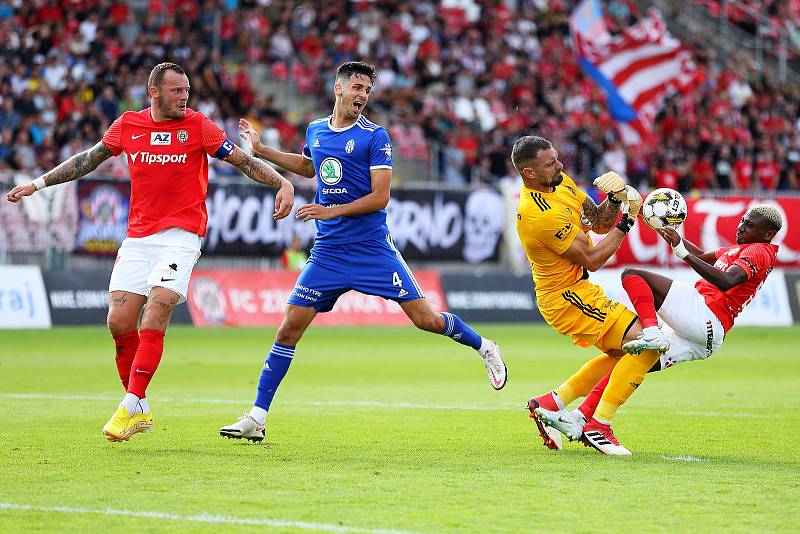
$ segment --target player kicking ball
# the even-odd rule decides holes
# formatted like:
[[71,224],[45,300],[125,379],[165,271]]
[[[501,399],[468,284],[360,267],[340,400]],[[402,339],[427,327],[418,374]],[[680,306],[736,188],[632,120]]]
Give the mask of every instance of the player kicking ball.
[[[733,327],[735,319],[763,285],[775,264],[778,246],[770,243],[782,226],[782,216],[774,206],[763,204],[753,206],[747,211],[737,228],[736,245],[705,252],[695,245],[681,238],[673,228],[656,230],[673,248],[674,254],[688,264],[702,277],[694,287],[645,270],[625,269],[622,274],[622,283],[644,327],[642,336],[623,345],[623,350],[631,355],[668,346],[650,372],[659,371],[683,362],[708,358],[721,347],[725,334]],[[585,429],[587,422],[591,420],[609,380],[608,375],[598,382],[582,404],[575,410],[550,410],[540,406],[534,410],[534,417],[547,427],[558,430],[571,440],[578,440],[605,453],[604,447],[595,445],[597,436],[589,436]],[[663,325],[659,327],[657,315],[662,319]]]
[[362,116],[376,77],[374,66],[361,62],[347,62],[338,67],[334,85],[335,103],[332,115],[311,122],[308,126],[302,154],[285,153],[262,145],[257,132],[247,120],[240,120],[241,136],[250,142],[254,154],[299,175],[318,179],[315,203],[300,207],[295,214],[302,221],[316,220],[317,236],[309,258],[290,295],[283,320],[262,369],[253,408],[236,422],[220,429],[221,436],[258,442],[264,439],[266,417],[276,391],[287,372],[295,353],[295,348],[316,314],[331,311],[339,296],[351,290],[396,301],[417,328],[446,336],[477,351],[485,366],[491,386],[496,390],[503,388],[507,379],[507,371],[498,347],[493,341],[483,338],[454,314],[434,312],[425,298],[411,271],[393,242],[386,223],[386,207],[389,201],[392,172],[392,147],[387,130]]

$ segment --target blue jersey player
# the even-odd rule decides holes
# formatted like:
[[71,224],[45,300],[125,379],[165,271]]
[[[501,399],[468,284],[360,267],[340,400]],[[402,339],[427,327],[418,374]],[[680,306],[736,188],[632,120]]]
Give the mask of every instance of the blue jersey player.
[[318,179],[315,203],[302,206],[296,212],[297,219],[317,221],[317,237],[309,258],[294,287],[287,305],[285,315],[261,372],[254,408],[237,422],[219,430],[223,437],[260,441],[264,438],[266,416],[276,390],[291,364],[297,344],[316,314],[330,311],[341,294],[352,290],[396,301],[416,327],[447,336],[478,351],[485,364],[492,387],[498,390],[506,384],[507,371],[497,346],[493,341],[482,338],[456,315],[434,312],[423,295],[412,273],[394,244],[388,230],[385,209],[389,201],[392,172],[392,146],[387,130],[362,116],[376,77],[374,66],[361,62],[347,62],[338,68],[334,86],[335,103],[332,115],[311,122],[308,126],[302,154],[285,153],[262,145],[252,125],[243,118],[240,122],[241,136],[251,144],[254,154],[299,175]]

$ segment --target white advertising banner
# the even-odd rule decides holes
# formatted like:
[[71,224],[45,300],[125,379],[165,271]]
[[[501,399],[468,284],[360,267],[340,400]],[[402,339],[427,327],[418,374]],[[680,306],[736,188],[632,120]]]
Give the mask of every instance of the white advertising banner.
[[[735,320],[735,325],[742,326],[786,326],[793,325],[793,320],[783,270],[775,269],[768,277],[762,288],[758,292],[752,301]],[[631,303],[621,284],[621,274],[623,269],[611,269],[599,269],[601,270],[590,274],[590,281],[603,287],[607,296],[624,304],[631,310],[634,310]],[[646,267],[646,270],[661,274],[670,278],[692,285],[701,277],[692,270],[687,268],[674,269]]]
[[51,323],[49,306],[40,269],[36,266],[0,266],[0,329],[7,328],[51,328]]

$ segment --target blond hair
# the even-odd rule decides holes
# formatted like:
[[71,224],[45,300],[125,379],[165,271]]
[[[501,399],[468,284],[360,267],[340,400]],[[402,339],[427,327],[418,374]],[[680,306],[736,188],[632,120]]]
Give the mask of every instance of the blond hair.
[[758,204],[750,207],[747,213],[754,213],[759,215],[765,219],[772,228],[770,228],[778,232],[782,227],[783,221],[780,212],[775,206],[768,204]]

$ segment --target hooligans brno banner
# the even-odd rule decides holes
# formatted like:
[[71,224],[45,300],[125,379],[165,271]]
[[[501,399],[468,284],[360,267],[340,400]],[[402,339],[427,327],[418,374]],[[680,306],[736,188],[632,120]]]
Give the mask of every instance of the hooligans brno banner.
[[[395,189],[387,209],[387,222],[395,244],[407,259],[446,260],[466,261],[472,263],[496,261],[505,223],[505,209],[501,195],[494,189],[485,188],[472,191],[456,191],[421,189]],[[209,184],[207,204],[209,218],[207,236],[203,246],[203,254],[277,256],[297,235],[303,248],[310,248],[316,233],[315,223],[298,221],[291,215],[279,221],[272,220],[274,209],[274,191],[251,184]],[[313,190],[296,188],[294,209],[314,201]]]

